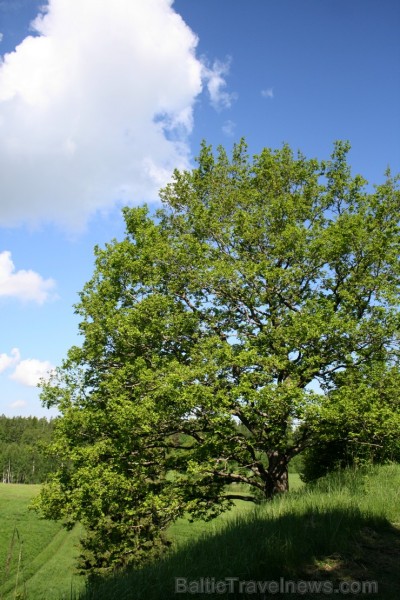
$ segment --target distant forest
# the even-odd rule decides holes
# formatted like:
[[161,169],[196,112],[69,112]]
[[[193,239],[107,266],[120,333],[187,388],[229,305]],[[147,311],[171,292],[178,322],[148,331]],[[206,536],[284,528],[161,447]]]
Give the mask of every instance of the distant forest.
[[0,474],[2,483],[43,483],[56,466],[56,459],[46,455],[46,447],[54,430],[55,418],[49,421],[45,418],[29,417],[15,417],[11,418],[1,415],[0,420]]

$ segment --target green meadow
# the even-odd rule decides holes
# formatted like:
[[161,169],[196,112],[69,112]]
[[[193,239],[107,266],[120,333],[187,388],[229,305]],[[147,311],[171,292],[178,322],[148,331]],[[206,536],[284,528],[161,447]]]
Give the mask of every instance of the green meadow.
[[61,524],[40,519],[36,514],[28,509],[31,500],[39,491],[40,485],[8,484],[0,484],[0,600],[27,598],[34,600],[47,600],[71,597],[71,589],[78,590],[84,583],[83,579],[76,574],[74,567],[75,559],[78,552],[79,532],[77,528],[69,532],[64,529]]
[[[74,571],[79,531],[67,532],[57,523],[41,520],[27,508],[40,486],[4,484],[0,486],[0,553],[1,577],[0,596],[2,600],[20,599],[35,600],[163,600],[185,598],[261,598],[265,596],[244,585],[239,593],[239,581],[288,581],[329,582],[338,592],[330,594],[300,594],[304,598],[338,598],[344,589],[361,589],[362,583],[377,582],[378,594],[365,591],[360,596],[393,600],[400,598],[400,464],[334,473],[312,485],[302,485],[298,475],[291,475],[291,493],[257,506],[238,501],[232,510],[207,523],[180,519],[168,530],[172,548],[163,558],[143,568],[120,573],[105,580],[87,581]],[[237,578],[230,593],[195,594],[175,589],[176,578],[196,586],[196,581],[207,578],[211,581],[224,581],[228,578]],[[279,598],[301,597],[292,593],[276,593]]]

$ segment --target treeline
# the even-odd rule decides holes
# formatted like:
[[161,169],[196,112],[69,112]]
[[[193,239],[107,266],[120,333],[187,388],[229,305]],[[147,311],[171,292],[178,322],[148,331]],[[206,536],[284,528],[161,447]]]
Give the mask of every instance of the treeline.
[[50,440],[54,429],[55,419],[49,421],[45,418],[29,417],[7,417],[1,414],[0,419],[0,474],[2,483],[43,483],[56,466],[56,459],[46,455],[46,447]]

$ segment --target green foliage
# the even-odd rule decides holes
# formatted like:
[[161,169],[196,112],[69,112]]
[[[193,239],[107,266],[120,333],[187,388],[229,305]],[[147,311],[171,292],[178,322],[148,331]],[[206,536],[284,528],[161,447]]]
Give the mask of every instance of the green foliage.
[[319,424],[319,436],[304,454],[302,472],[303,481],[312,481],[334,469],[369,463],[400,462],[400,373],[397,366],[389,366],[382,363],[363,364],[356,370],[338,373],[336,377],[336,387],[329,392],[323,406],[323,414]]
[[[231,160],[221,147],[216,155],[203,144],[196,170],[175,173],[172,181],[160,194],[165,206],[152,218],[146,208],[124,209],[126,238],[96,249],[95,274],[83,289],[76,310],[81,319],[82,347],[73,347],[57,375],[43,390],[43,401],[49,406],[57,406],[63,417],[57,422],[53,452],[65,461],[36,504],[46,517],[82,522],[88,534],[83,541],[82,567],[100,573],[132,563],[141,563],[163,546],[162,536],[168,525],[186,512],[193,518],[211,519],[229,507],[237,495],[226,484],[243,483],[255,492],[239,496],[254,501],[286,490],[289,461],[327,435],[323,424],[333,421],[338,432],[341,425],[334,407],[339,403],[352,426],[357,426],[357,397],[371,407],[370,427],[376,422],[374,406],[382,405],[389,414],[398,410],[379,387],[369,394],[368,370],[380,368],[394,374],[398,367],[399,210],[400,200],[398,180],[388,173],[386,181],[371,194],[361,176],[352,176],[347,161],[348,143],[337,142],[330,161],[320,161],[293,154],[288,145],[276,151],[265,149],[251,161],[243,141],[234,147]],[[382,423],[381,440],[396,436],[397,416],[386,426]]]
[[30,417],[16,417],[10,418],[0,414],[0,469],[1,481],[5,483],[40,483],[45,481],[50,473],[54,471],[57,465],[55,459],[47,453],[46,449],[50,441],[54,426],[54,420],[48,421],[44,418]]

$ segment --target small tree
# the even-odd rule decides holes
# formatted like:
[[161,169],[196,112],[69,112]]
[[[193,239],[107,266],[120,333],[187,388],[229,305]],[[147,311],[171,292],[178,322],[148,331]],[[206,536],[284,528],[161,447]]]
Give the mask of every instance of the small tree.
[[318,436],[315,435],[312,445],[306,449],[303,460],[302,478],[306,481],[311,481],[338,467],[355,466],[371,463],[400,462],[400,371],[397,366],[381,363],[363,364],[357,369],[345,370],[336,374],[335,386],[326,396],[321,407],[321,418],[318,425]]
[[66,460],[52,483],[43,490],[38,506],[48,517],[82,521],[88,533],[84,543],[84,566],[98,571],[145,558],[159,543],[161,533],[170,522],[187,511],[195,517],[211,517],[226,509],[239,494],[226,484],[244,483],[250,491],[242,499],[269,498],[288,489],[287,471],[290,460],[319,439],[320,423],[333,389],[347,411],[347,395],[340,395],[340,374],[356,372],[365,365],[398,363],[399,203],[398,180],[387,173],[386,182],[371,193],[360,176],[352,177],[346,160],[349,144],[337,142],[331,160],[323,162],[293,154],[287,145],[276,151],[267,149],[250,161],[243,141],[234,147],[231,160],[222,148],[216,156],[203,144],[197,166],[192,172],[175,172],[172,182],[160,194],[165,206],[152,218],[146,208],[124,209],[127,237],[96,250],[95,276],[86,284],[76,309],[81,318],[82,348],[73,347],[55,379],[43,388],[44,403],[57,406],[62,416],[57,425],[55,451]]

